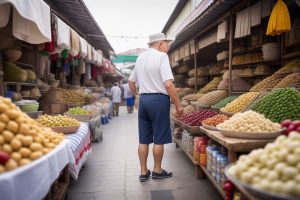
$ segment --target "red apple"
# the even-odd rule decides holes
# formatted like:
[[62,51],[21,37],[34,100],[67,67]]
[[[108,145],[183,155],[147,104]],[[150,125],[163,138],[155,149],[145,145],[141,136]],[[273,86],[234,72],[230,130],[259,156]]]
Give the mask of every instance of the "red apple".
[[300,133],[300,126],[298,126],[299,127],[295,130]]
[[4,165],[10,158],[10,157],[6,152],[2,151],[0,151],[0,164]]
[[295,120],[297,121],[293,121],[292,124],[295,126],[296,130],[299,126],[300,128],[300,120]]

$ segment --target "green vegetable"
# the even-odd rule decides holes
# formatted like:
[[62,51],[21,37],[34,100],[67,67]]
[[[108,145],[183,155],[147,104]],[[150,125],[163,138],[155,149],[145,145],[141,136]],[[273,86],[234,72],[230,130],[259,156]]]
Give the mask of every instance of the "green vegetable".
[[217,108],[219,109],[224,107],[229,103],[236,99],[238,96],[230,96],[226,98],[213,105],[212,108]]
[[285,88],[281,89],[276,89],[271,92],[258,101],[253,107],[253,110],[260,113],[266,115],[264,116],[274,122],[280,122],[286,119],[296,120],[300,118],[300,92],[297,90],[293,88]]
[[89,113],[89,112],[79,107],[74,107],[76,108],[70,108],[67,113],[69,114],[78,115],[88,115]]

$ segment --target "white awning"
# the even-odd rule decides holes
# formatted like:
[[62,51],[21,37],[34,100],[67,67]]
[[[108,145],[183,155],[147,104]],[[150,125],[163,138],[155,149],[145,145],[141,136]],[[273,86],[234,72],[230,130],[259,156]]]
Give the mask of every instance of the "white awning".
[[7,3],[13,4],[13,35],[17,38],[32,44],[38,44],[52,41],[51,40],[51,27],[50,12],[50,8],[44,1],[38,0],[32,0],[24,2],[24,0],[0,0],[0,7],[6,6],[7,9]]

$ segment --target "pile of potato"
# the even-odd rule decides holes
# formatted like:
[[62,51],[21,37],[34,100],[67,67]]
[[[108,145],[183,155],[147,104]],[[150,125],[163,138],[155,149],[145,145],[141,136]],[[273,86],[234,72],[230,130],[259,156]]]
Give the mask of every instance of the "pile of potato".
[[225,121],[216,127],[222,130],[225,130],[237,132],[258,133],[264,133],[280,131],[282,126],[278,123],[273,122],[268,119],[266,119],[263,115],[251,110],[250,110],[243,113],[239,113],[232,116],[229,120]]
[[55,116],[45,115],[41,115],[37,120],[37,122],[43,126],[50,127],[61,127],[76,126],[80,126],[80,122],[75,119],[65,116],[59,115]]
[[[240,156],[236,164],[230,167],[228,171],[230,175],[235,177],[244,183],[250,185],[259,190],[271,193],[275,196],[279,194],[287,196],[291,196],[295,199],[300,199],[300,164],[299,160],[300,150],[300,134],[294,131],[287,136],[281,135],[272,143],[267,144],[264,149],[258,149],[254,150],[248,155],[244,155]],[[289,198],[281,198],[285,200]]]
[[85,101],[83,100],[85,99],[84,95],[76,91],[72,90],[68,90],[59,88],[58,90],[62,92],[62,96],[64,103],[69,104],[84,104]]
[[50,129],[41,126],[27,115],[20,110],[16,105],[12,103],[10,99],[4,98],[0,96],[0,164],[0,174],[9,171],[13,170],[19,167],[30,163],[34,160],[38,159],[44,155],[48,153],[58,145],[63,139],[65,135],[56,133]]
[[221,100],[227,97],[227,92],[222,90],[215,90],[217,91],[212,91],[204,95],[199,99],[198,98],[197,103],[208,106],[214,105],[215,104]]
[[248,92],[240,96],[231,102],[229,103],[224,107],[220,109],[221,111],[231,113],[236,113],[240,112],[249,105],[254,98],[260,93],[257,92]]
[[293,73],[287,76],[278,83],[275,87],[276,88],[282,88],[292,86],[300,86],[300,73]]

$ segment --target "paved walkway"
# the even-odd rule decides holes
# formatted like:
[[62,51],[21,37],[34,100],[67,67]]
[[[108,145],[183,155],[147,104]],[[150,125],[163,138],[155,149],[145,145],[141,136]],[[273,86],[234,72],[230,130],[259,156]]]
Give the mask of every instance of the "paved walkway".
[[[194,168],[191,163],[181,149],[176,149],[174,144],[165,145],[165,157],[163,163],[164,168],[173,172],[174,176],[172,178],[161,180],[157,180],[149,179],[147,182],[139,183],[138,176],[140,172],[139,163],[137,152],[138,142],[137,119],[137,114],[136,110],[133,114],[126,114],[125,107],[121,107],[120,116],[113,118],[108,125],[104,125],[104,138],[102,143],[93,143],[93,158],[86,162],[85,166],[81,171],[77,181],[71,181],[69,189],[68,199],[73,200],[193,200],[197,199],[208,200],[217,200],[221,199],[218,193],[213,187],[208,180],[200,180],[194,177]],[[153,164],[153,159],[152,154],[149,154],[148,163],[148,167],[152,172]]]

